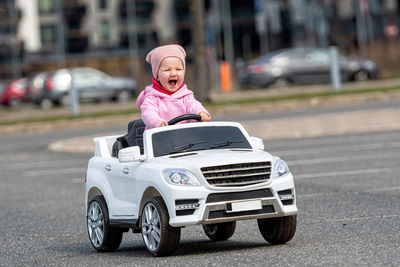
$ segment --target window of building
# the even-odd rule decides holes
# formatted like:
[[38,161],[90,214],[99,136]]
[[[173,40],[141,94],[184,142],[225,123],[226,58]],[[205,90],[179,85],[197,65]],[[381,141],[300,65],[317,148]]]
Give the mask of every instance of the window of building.
[[43,14],[54,13],[56,9],[56,1],[52,0],[40,0],[38,1],[39,13]]
[[104,40],[108,40],[110,37],[110,24],[108,20],[104,19],[102,19],[99,24],[100,35],[103,41]]
[[107,7],[107,0],[99,0],[99,5],[100,9],[106,9]]
[[52,44],[56,42],[57,36],[56,25],[43,25],[40,27],[41,35],[41,40],[43,45],[48,44]]

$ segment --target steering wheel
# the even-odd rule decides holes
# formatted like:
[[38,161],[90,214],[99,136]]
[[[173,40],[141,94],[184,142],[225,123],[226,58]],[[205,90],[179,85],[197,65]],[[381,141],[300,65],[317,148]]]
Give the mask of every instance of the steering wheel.
[[179,122],[186,120],[196,120],[200,122],[201,120],[201,116],[196,114],[183,114],[185,115],[181,115],[172,119],[168,122],[168,125],[173,125]]

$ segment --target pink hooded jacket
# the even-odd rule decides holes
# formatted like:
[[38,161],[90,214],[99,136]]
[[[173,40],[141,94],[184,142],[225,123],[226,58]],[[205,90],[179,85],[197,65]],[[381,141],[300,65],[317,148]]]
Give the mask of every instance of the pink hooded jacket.
[[186,114],[198,114],[202,112],[209,114],[207,110],[203,107],[201,103],[195,99],[192,91],[188,89],[186,85],[184,85],[177,91],[171,95],[166,94],[154,89],[152,85],[149,85],[142,91],[137,99],[137,104],[142,112],[142,117],[147,129],[159,127],[163,121],[168,121],[178,116]]

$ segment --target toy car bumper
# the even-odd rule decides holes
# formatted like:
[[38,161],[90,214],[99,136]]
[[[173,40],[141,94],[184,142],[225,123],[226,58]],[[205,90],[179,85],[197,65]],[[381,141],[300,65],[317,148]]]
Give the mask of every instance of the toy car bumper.
[[175,205],[175,210],[170,212],[170,225],[176,227],[180,227],[199,224],[210,224],[241,220],[280,217],[297,214],[297,210],[294,185],[292,175],[288,176],[271,181],[271,182],[244,190],[222,190],[196,190],[196,193],[187,190],[178,188],[173,197],[167,201],[173,201]]

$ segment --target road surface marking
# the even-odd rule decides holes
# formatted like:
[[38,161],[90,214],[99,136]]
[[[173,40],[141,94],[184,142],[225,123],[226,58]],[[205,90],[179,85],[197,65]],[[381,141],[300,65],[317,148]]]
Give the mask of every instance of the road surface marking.
[[341,176],[356,175],[368,174],[381,173],[394,172],[395,170],[391,168],[377,168],[373,169],[367,169],[349,170],[330,172],[314,173],[310,174],[294,175],[295,180],[298,179],[320,178],[327,177]]

